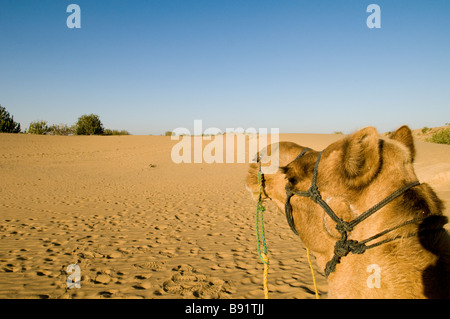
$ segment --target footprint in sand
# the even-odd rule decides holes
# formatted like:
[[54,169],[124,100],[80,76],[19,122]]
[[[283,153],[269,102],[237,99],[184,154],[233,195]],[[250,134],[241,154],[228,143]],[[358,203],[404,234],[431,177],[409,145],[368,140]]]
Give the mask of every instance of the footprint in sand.
[[154,261],[150,261],[152,262],[148,262],[137,264],[132,265],[136,268],[144,269],[149,270],[155,271],[163,269],[164,262]]
[[167,293],[180,295],[187,298],[194,297],[208,299],[230,298],[234,290],[229,282],[218,278],[210,277],[200,274],[191,266],[186,264],[182,264],[172,270],[174,273],[171,278],[163,283],[163,290]]

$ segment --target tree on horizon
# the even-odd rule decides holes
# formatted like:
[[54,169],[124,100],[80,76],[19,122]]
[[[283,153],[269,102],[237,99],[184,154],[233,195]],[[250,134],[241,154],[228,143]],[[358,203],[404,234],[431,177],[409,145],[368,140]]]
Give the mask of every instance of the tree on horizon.
[[103,124],[100,120],[99,116],[95,114],[91,114],[89,115],[84,115],[80,116],[76,124],[76,129],[75,131],[76,135],[102,135],[104,132]]
[[15,122],[13,118],[6,109],[0,105],[0,133],[19,133],[21,132],[20,123]]

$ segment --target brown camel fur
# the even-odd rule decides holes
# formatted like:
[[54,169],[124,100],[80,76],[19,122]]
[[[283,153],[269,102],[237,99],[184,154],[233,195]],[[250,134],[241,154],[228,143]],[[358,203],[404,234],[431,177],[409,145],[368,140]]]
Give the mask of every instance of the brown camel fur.
[[[350,239],[361,241],[381,232],[418,217],[425,217],[422,221],[407,225],[376,239],[373,243],[389,238],[402,237],[359,254],[350,253],[342,258],[335,271],[328,276],[329,298],[450,298],[450,236],[443,227],[448,221],[442,214],[443,204],[429,185],[424,183],[410,189],[355,227],[349,235]],[[388,138],[381,138],[374,127],[364,128],[328,146],[324,151],[318,168],[317,185],[322,197],[339,217],[346,221],[350,221],[400,188],[417,180],[413,166],[415,151],[411,130],[403,125]],[[271,145],[261,151],[262,158],[270,156],[271,148],[278,148],[280,168],[276,174],[264,174],[264,191],[263,198],[273,200],[284,214],[287,184],[295,190],[306,191],[311,185],[312,173],[319,152],[311,150],[301,157],[295,158],[305,148],[290,142],[280,142],[277,146]],[[335,242],[340,239],[335,223],[320,206],[307,197],[293,196],[290,201],[293,208],[293,219],[301,240],[315,255],[318,267],[323,271],[327,262],[333,258]],[[246,184],[256,200],[258,195],[257,164],[250,164]],[[374,279],[374,269],[378,269],[378,285],[370,284]]]

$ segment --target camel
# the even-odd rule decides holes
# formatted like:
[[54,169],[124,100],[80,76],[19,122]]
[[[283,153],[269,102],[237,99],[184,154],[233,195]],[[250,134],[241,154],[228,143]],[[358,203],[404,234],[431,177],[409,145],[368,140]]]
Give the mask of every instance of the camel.
[[[366,127],[333,143],[321,152],[315,151],[291,142],[282,142],[270,145],[257,154],[263,166],[275,148],[279,153],[279,170],[274,174],[263,174],[261,199],[273,201],[286,216],[293,230],[315,257],[317,266],[326,273],[329,289],[327,298],[450,298],[450,236],[443,227],[448,221],[442,212],[444,208],[443,203],[428,184],[418,182],[413,165],[416,152],[411,131],[408,126],[402,126],[388,137],[380,137],[375,127]],[[258,163],[251,163],[246,179],[246,186],[256,200],[259,196]]]

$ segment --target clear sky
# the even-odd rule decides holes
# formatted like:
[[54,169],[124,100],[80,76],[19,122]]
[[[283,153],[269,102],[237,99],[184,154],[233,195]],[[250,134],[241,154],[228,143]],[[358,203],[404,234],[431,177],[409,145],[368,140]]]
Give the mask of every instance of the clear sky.
[[[203,119],[203,127],[234,128],[279,128],[280,132],[347,133],[368,125],[376,126],[381,133],[405,124],[413,128],[440,126],[450,122],[450,0],[411,1],[311,0],[96,0],[0,0],[0,102],[25,129],[33,120],[45,120],[51,124],[73,124],[81,114],[97,113],[106,128],[127,130],[134,134],[160,134],[178,127],[193,128],[194,119]],[[66,7],[73,2],[81,7],[81,29],[68,29]],[[366,7],[373,2],[381,7],[381,29],[368,29]]]

